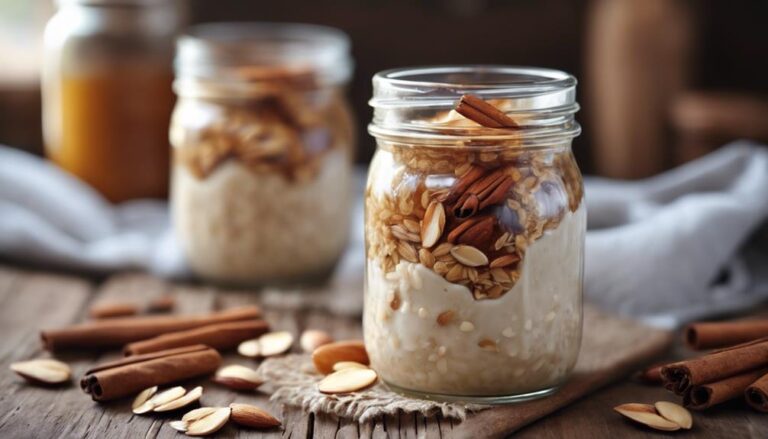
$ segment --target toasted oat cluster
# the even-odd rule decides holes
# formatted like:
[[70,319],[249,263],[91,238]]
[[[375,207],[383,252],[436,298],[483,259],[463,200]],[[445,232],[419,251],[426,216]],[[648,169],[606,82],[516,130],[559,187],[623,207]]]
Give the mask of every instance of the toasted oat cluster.
[[423,264],[450,282],[465,285],[476,299],[491,299],[500,297],[513,287],[520,277],[527,247],[543,236],[546,230],[556,229],[567,211],[575,211],[581,203],[583,192],[580,174],[568,148],[533,150],[528,151],[518,147],[489,149],[479,152],[475,149],[446,149],[384,144],[380,153],[392,155],[386,164],[373,161],[371,181],[378,179],[372,175],[383,171],[381,167],[395,167],[386,191],[369,185],[366,195],[366,221],[368,257],[378,262],[386,273],[393,271],[400,260]]
[[[194,176],[203,180],[227,160],[237,160],[253,171],[260,173],[280,173],[290,180],[309,181],[316,176],[323,157],[330,149],[345,147],[350,144],[352,135],[346,127],[352,126],[338,90],[308,91],[292,89],[290,84],[275,88],[268,95],[239,102],[196,102],[194,111],[206,111],[213,115],[213,121],[200,127],[178,126],[173,131],[175,161],[186,166]],[[177,111],[184,112],[186,107],[181,103]],[[318,94],[324,94],[323,98],[318,100]]]

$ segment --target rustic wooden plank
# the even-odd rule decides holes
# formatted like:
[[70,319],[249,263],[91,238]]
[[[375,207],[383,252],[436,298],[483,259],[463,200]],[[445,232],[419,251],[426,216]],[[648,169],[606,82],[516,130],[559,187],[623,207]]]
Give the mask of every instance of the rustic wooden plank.
[[312,430],[314,422],[314,416],[310,414],[304,413],[300,408],[285,406],[282,409],[282,420],[284,427],[282,437],[288,439],[307,439],[312,437]]
[[382,418],[375,420],[372,427],[372,431],[370,435],[371,439],[384,439],[389,437],[386,431],[386,421]]
[[387,416],[384,419],[384,426],[386,431],[389,438],[394,439],[401,439],[400,428],[400,415],[399,413],[395,415]]
[[[66,325],[78,319],[91,297],[92,291],[89,283],[75,277],[4,269],[0,275],[0,296],[2,303],[0,310],[0,331],[3,335],[3,342],[0,348],[0,366],[4,372],[0,376],[0,385],[4,390],[0,395],[0,436],[10,438],[67,436],[79,414],[71,408],[80,405],[90,405],[90,401],[81,394],[75,382],[60,387],[46,388],[29,385],[14,374],[7,371],[11,362],[49,356],[43,349],[39,338],[40,324],[51,327]],[[56,355],[71,366],[76,380],[90,364],[94,354],[76,355]]]
[[313,437],[320,438],[335,438],[340,426],[340,422],[338,418],[330,415],[317,413],[314,417],[313,432]]

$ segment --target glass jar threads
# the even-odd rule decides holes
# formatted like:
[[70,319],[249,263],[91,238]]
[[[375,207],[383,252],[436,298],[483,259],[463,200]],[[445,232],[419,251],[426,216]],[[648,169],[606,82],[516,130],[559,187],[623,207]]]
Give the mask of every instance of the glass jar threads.
[[354,128],[343,90],[351,72],[348,38],[339,31],[321,26],[289,24],[210,24],[195,27],[178,42],[176,91],[179,98],[172,119],[170,138],[174,148],[172,182],[172,212],[177,233],[193,271],[203,278],[224,284],[251,285],[307,282],[323,278],[332,271],[347,242]]
[[364,328],[366,346],[372,366],[389,385],[397,390],[439,398],[483,402],[509,402],[550,394],[567,378],[577,359],[581,339],[583,253],[586,219],[581,176],[571,151],[571,141],[581,130],[574,120],[576,79],[566,73],[545,69],[490,66],[459,66],[392,70],[374,75],[374,118],[368,130],[377,140],[378,148],[370,168],[365,198],[365,228],[367,253]]

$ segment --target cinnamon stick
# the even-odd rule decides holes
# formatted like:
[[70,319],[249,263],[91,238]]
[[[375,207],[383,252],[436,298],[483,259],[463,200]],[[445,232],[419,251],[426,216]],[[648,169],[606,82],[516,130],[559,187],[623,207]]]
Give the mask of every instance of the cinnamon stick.
[[455,108],[456,111],[465,117],[485,127],[496,128],[518,128],[517,123],[503,112],[476,95],[468,94],[464,94],[460,99]]
[[751,321],[723,322],[700,322],[691,324],[686,327],[684,332],[686,344],[693,349],[700,350],[720,348],[734,345],[765,337],[768,337],[768,320],[755,320]]
[[691,387],[714,382],[739,374],[768,366],[768,341],[748,342],[741,346],[727,349],[693,359],[670,364],[661,368],[661,374],[666,386],[680,396],[688,393]]
[[768,412],[768,374],[765,374],[749,385],[745,391],[745,399],[750,406],[756,410],[763,412]]
[[710,383],[692,386],[684,396],[683,402],[686,407],[698,410],[705,409],[743,395],[749,386],[766,373],[767,369],[759,369],[750,371],[729,377],[722,380],[716,381]]
[[50,350],[56,350],[68,348],[100,348],[117,347],[128,343],[153,337],[166,333],[190,329],[218,323],[255,319],[261,315],[260,309],[255,306],[246,306],[204,315],[172,316],[151,316],[116,318],[94,321],[54,330],[41,331],[41,338],[46,348]]
[[106,401],[132,395],[152,386],[163,385],[195,377],[212,373],[221,365],[221,357],[216,350],[204,345],[195,345],[180,348],[140,355],[106,363],[95,367],[87,371],[80,384],[82,389],[97,401]]
[[97,304],[90,307],[89,312],[89,316],[94,319],[99,319],[130,316],[138,314],[140,310],[137,304],[125,302],[111,302],[109,303]]
[[264,320],[250,320],[209,325],[198,328],[164,334],[150,339],[130,343],[124,347],[124,354],[128,356],[166,350],[172,348],[198,344],[203,344],[221,351],[236,347],[240,342],[257,337],[269,331],[269,325]]
[[662,382],[661,370],[664,364],[655,364],[657,365],[650,366],[642,370],[635,374],[635,379],[641,382],[648,384],[658,384]]

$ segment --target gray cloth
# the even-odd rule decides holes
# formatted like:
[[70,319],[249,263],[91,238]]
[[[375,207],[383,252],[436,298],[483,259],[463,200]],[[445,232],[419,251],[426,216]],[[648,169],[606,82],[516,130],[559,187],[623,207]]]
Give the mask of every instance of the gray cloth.
[[[768,217],[768,150],[742,141],[669,172],[644,181],[620,182],[594,178],[585,179],[589,229],[586,248],[585,287],[587,298],[607,309],[642,318],[662,326],[672,326],[695,318],[744,309],[768,297],[768,279],[766,262],[760,249],[744,248],[745,242]],[[54,267],[103,273],[124,269],[142,269],[168,277],[187,277],[188,272],[172,232],[165,202],[137,201],[112,206],[93,190],[40,158],[5,147],[0,147],[0,257]],[[329,287],[349,300],[331,300],[345,305],[338,312],[358,314],[362,306],[361,294],[363,269],[362,210],[358,202],[350,247]],[[322,306],[323,295],[304,295],[300,290],[265,295],[290,306]],[[306,304],[302,296],[313,297]]]

